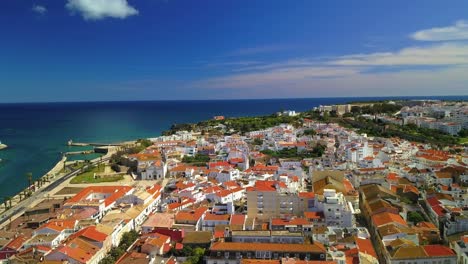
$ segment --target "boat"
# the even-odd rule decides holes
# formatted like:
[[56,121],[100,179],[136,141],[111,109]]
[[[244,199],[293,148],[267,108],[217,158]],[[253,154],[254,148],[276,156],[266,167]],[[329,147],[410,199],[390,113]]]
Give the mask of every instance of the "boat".
[[7,148],[7,145],[2,143],[0,140],[0,150]]

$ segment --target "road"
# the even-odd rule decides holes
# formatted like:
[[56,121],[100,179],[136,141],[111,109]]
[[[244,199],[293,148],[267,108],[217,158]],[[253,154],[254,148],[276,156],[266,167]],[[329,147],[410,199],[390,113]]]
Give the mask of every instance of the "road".
[[22,215],[33,203],[38,201],[42,198],[45,198],[46,194],[51,191],[64,182],[72,177],[73,177],[80,173],[84,170],[91,166],[108,161],[111,157],[106,157],[101,160],[97,160],[81,168],[64,175],[56,179],[45,187],[41,188],[34,192],[31,196],[24,200],[17,203],[14,207],[7,211],[1,214],[0,227],[4,224],[10,219],[17,215]]

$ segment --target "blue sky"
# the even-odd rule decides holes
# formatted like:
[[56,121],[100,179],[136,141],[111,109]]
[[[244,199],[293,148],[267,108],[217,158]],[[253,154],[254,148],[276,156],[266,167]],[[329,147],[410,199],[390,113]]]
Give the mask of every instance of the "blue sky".
[[321,0],[314,1],[190,0],[8,0],[0,2],[0,102],[135,100],[212,99],[363,96],[446,95],[468,95],[468,0],[442,1],[436,0],[350,1]]

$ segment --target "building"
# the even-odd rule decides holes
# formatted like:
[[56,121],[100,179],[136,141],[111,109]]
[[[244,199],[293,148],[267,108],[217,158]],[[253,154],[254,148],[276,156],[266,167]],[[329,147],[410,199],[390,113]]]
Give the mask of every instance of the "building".
[[351,203],[347,201],[342,193],[337,193],[336,190],[330,189],[325,189],[323,194],[323,198],[316,201],[317,210],[323,212],[325,219],[326,226],[356,227],[355,218],[355,211]]
[[256,181],[254,187],[248,187],[246,192],[247,194],[247,214],[249,218],[268,219],[275,217],[281,217],[293,215],[299,215],[302,213],[300,209],[299,196],[296,194],[289,192],[285,183],[278,181]]
[[299,244],[277,243],[251,243],[229,242],[216,242],[211,245],[209,254],[206,258],[206,264],[213,264],[221,263],[228,264],[239,264],[244,259],[267,259],[294,258],[300,260],[326,260],[326,248],[321,243],[315,242],[311,244]]
[[134,191],[133,187],[127,186],[91,186],[84,189],[78,193],[73,197],[67,200],[64,205],[64,208],[80,209],[81,208],[93,208],[97,209],[97,213],[91,217],[94,219],[101,219],[106,212],[110,210],[114,205],[118,199],[130,194]]
[[468,235],[463,235],[465,236],[461,236],[460,240],[457,241],[453,241],[450,245],[451,248],[453,249],[457,256],[457,263],[460,264],[464,264],[468,263]]

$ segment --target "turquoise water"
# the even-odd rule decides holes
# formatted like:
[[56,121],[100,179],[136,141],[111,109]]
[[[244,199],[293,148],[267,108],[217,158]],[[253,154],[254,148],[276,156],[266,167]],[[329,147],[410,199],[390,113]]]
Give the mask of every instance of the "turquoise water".
[[[76,103],[0,104],[0,140],[10,147],[0,152],[0,197],[14,194],[26,187],[27,183],[26,173],[32,171],[34,178],[38,178],[50,170],[60,159],[63,152],[81,150],[80,148],[67,146],[68,140],[72,139],[76,142],[90,142],[109,143],[133,139],[159,136],[162,131],[170,127],[172,123],[195,122],[211,118],[216,115],[224,115],[230,117],[269,114],[285,109],[302,111],[310,109],[321,104],[334,104],[352,101],[377,100],[389,98],[318,98],[314,99],[293,99],[247,100],[195,101],[108,102]],[[467,99],[467,95],[460,97],[444,97],[448,99]]]

